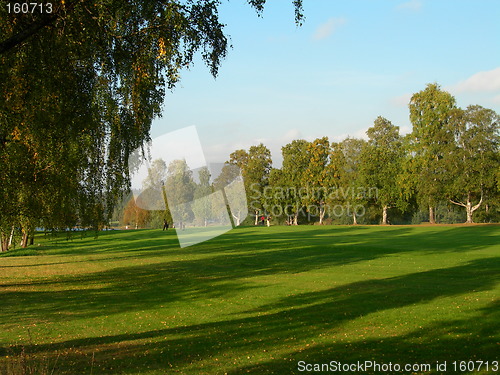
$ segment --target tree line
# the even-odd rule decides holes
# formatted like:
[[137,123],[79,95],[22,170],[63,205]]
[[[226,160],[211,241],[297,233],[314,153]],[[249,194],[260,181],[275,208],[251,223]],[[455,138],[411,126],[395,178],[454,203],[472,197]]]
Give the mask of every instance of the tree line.
[[[141,208],[140,200],[148,199],[146,192],[162,186],[178,202],[193,202],[189,209],[182,212],[182,222],[202,226],[225,214],[225,207],[200,199],[227,186],[241,171],[246,191],[246,202],[249,215],[245,223],[257,225],[263,217],[274,223],[296,225],[300,223],[375,224],[482,222],[498,222],[500,218],[500,199],[499,116],[494,111],[475,105],[462,109],[457,107],[455,99],[436,84],[429,84],[425,89],[413,95],[409,104],[412,132],[406,135],[400,134],[399,128],[383,117],[378,117],[367,131],[368,140],[348,138],[340,142],[330,142],[326,136],[310,142],[302,139],[295,140],[282,147],[282,168],[274,168],[270,151],[263,143],[246,149],[233,151],[218,177],[212,176],[208,168],[203,168],[196,172],[189,169],[185,161],[177,160],[167,166],[163,160],[154,160],[143,185],[145,193],[138,197],[128,196],[116,210],[113,219],[130,228],[161,227],[163,220],[174,222],[166,200],[158,193],[154,196],[161,201],[157,206],[166,206],[166,210],[150,210]],[[244,213],[230,211],[235,225],[244,220]]]
[[243,172],[249,210],[255,217],[255,225],[260,215],[270,216],[277,222],[296,224],[303,222],[356,224],[360,222],[386,224],[390,223],[451,222],[499,222],[500,216],[499,115],[494,111],[474,104],[464,109],[457,107],[455,98],[436,84],[428,84],[425,89],[413,95],[409,103],[410,119],[413,127],[411,133],[403,136],[399,128],[383,117],[377,117],[367,132],[368,140],[348,138],[340,142],[330,142],[326,136],[313,141],[295,140],[282,147],[282,168],[273,168],[270,150],[262,144],[231,153],[228,165],[237,165]]

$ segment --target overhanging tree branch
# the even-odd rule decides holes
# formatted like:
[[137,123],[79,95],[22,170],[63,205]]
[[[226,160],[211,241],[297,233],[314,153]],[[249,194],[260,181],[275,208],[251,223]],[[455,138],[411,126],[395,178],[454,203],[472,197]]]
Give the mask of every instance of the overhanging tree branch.
[[39,19],[35,21],[29,25],[23,30],[15,34],[9,38],[1,42],[0,43],[0,55],[10,50],[18,45],[22,43],[27,39],[37,33],[38,31],[51,24],[63,15],[74,8],[76,4],[82,0],[74,0],[76,1],[66,3],[68,4],[64,6],[64,9],[60,8],[53,13],[45,14]]
[[456,202],[451,199],[449,199],[451,203],[455,204],[456,205],[463,206],[461,207],[466,207],[466,205],[460,202]]
[[6,52],[20,44],[43,28],[47,26],[56,20],[59,16],[56,14],[49,14],[36,21],[31,24],[25,29],[21,31],[4,41],[0,43],[0,55]]
[[472,208],[472,212],[476,211],[479,208],[483,201],[483,192],[481,192],[481,195],[480,200],[477,205],[473,206]]

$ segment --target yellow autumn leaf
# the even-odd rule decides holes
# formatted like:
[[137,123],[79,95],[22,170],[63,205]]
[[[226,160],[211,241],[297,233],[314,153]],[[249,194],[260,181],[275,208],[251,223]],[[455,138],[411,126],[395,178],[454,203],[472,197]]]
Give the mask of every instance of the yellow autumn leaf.
[[159,46],[159,54],[158,59],[165,57],[166,53],[165,43],[164,38],[159,38],[158,42]]

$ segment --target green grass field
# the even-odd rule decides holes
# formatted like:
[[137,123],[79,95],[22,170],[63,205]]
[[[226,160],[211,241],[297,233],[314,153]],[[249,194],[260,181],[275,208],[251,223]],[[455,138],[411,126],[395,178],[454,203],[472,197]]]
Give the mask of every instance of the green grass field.
[[[239,228],[213,240],[183,249],[179,248],[173,231],[149,230],[104,232],[95,240],[92,235],[82,239],[77,233],[72,240],[37,237],[36,242],[41,244],[24,253],[19,250],[0,256],[0,374],[284,374],[307,373],[305,366],[336,361],[346,364],[368,361],[380,365],[430,364],[430,371],[424,367],[399,373],[430,374],[446,373],[436,369],[436,363],[446,363],[448,374],[460,372],[460,361],[475,361],[465,373],[495,373],[495,361],[500,361],[500,226],[403,226],[377,227],[319,226]],[[368,368],[357,373],[378,372]]]

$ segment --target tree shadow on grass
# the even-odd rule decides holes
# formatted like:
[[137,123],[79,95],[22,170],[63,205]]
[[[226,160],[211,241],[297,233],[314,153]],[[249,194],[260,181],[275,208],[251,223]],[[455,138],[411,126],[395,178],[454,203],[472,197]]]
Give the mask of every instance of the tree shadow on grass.
[[[183,254],[200,254],[217,252],[232,253],[238,253],[246,251],[257,253],[263,249],[305,249],[316,248],[336,250],[343,247],[360,246],[387,253],[409,251],[467,251],[500,244],[500,225],[485,226],[438,226],[434,228],[413,226],[339,226],[263,227],[255,227],[237,228],[223,235],[181,250],[175,242],[165,242],[161,231],[149,231],[133,236],[133,241],[113,247],[113,251],[156,251],[168,248]],[[144,242],[145,233],[148,241]]]
[[[305,364],[324,364],[329,368],[331,362],[335,360],[337,366],[341,364],[353,364],[371,362],[361,371],[356,371],[365,374],[393,374],[410,373],[415,374],[478,373],[474,371],[460,371],[460,361],[489,361],[490,370],[494,367],[494,361],[498,361],[499,337],[491,335],[500,331],[500,307],[497,302],[491,304],[486,308],[479,310],[477,315],[472,318],[457,320],[444,320],[429,324],[419,329],[395,337],[369,338],[346,342],[335,342],[315,345],[294,351],[278,359],[241,367],[227,373],[232,374],[299,374],[305,372],[299,370],[299,361],[303,368]],[[401,365],[401,371],[383,371],[382,365]],[[411,371],[405,371],[405,365],[425,365],[430,367],[417,367]],[[446,371],[437,368],[438,362],[442,366],[446,362]],[[476,369],[480,362],[475,362]],[[483,362],[482,371],[486,366]]]
[[[292,242],[280,243],[281,239],[288,240],[288,231],[280,231],[274,245],[270,239],[273,233],[265,234],[261,240],[268,248],[257,248],[256,239],[236,246],[231,238],[238,235],[246,239],[249,235],[246,231],[236,232],[223,240],[215,239],[206,245],[212,249],[211,256],[205,256],[202,246],[174,252],[165,253],[165,262],[118,267],[95,273],[61,276],[25,282],[6,284],[9,288],[0,292],[0,297],[4,307],[0,320],[6,322],[14,320],[23,321],[41,316],[49,320],[87,318],[130,311],[148,309],[181,300],[194,300],[198,298],[230,296],[238,292],[250,293],[254,286],[249,278],[297,273],[372,260],[386,256],[409,252],[421,253],[436,252],[440,253],[478,250],[492,245],[497,237],[492,227],[460,227],[432,232],[426,231],[413,233],[411,228],[401,227],[392,228],[386,237],[381,238],[379,231],[371,232],[364,229],[352,231],[350,227],[342,227],[332,234],[330,228],[318,230],[295,232]],[[318,236],[310,239],[308,232]],[[133,234],[138,242],[141,237],[137,234]],[[117,256],[128,256],[123,251]],[[28,290],[15,290],[28,286]],[[148,241],[162,241],[157,238]],[[32,290],[39,286],[42,290]]]
[[[238,232],[238,229],[230,233],[237,238],[246,239],[252,238],[252,242],[259,243],[276,242],[289,240],[293,241],[323,241],[333,243],[359,243],[371,245],[388,245],[392,247],[410,247],[415,250],[420,249],[458,251],[464,249],[468,250],[477,246],[500,245],[500,225],[463,226],[462,225],[449,226],[424,227],[416,226],[314,226],[302,227],[300,231],[292,227],[284,227],[279,232],[266,231],[267,227]],[[230,242],[230,235],[220,238]]]
[[[436,314],[429,321],[422,317],[401,317],[400,322],[410,319],[423,321],[421,329],[381,339],[359,336],[345,342],[327,339],[343,329],[342,325],[371,314],[429,303],[436,299],[492,289],[497,286],[500,257],[477,260],[458,266],[408,274],[402,276],[362,281],[324,290],[287,297],[276,303],[234,316],[227,315],[227,320],[137,333],[78,339],[52,344],[31,345],[26,348],[29,352],[50,354],[65,353],[65,358],[57,368],[58,374],[90,372],[89,353],[96,352],[95,363],[100,372],[108,374],[137,374],[146,369],[184,372],[186,368],[198,368],[198,373],[229,373],[282,374],[297,373],[297,362],[301,360],[311,362],[374,360],[383,363],[433,363],[444,360],[497,359],[500,315],[498,301],[477,310],[472,318],[452,320]],[[236,363],[227,368],[220,368],[219,361],[236,356]],[[20,347],[2,348],[0,355],[20,352]],[[394,329],[400,323],[390,319],[387,328]],[[255,359],[245,361],[246,352]]]
[[330,248],[335,249],[357,245],[388,253],[392,252],[413,251],[466,251],[487,246],[497,245],[500,241],[500,226],[496,225],[484,226],[438,226],[433,228],[413,226],[312,226],[290,227],[252,227],[238,228],[210,240],[184,249],[180,248],[174,231],[149,230],[119,231],[104,232],[98,239],[86,238],[72,241],[48,242],[44,245],[42,255],[84,255],[129,253],[138,258],[168,252],[175,252],[179,254],[203,254],[216,252],[235,253],[246,251],[255,253],[262,249],[306,249],[320,247],[324,249]]

